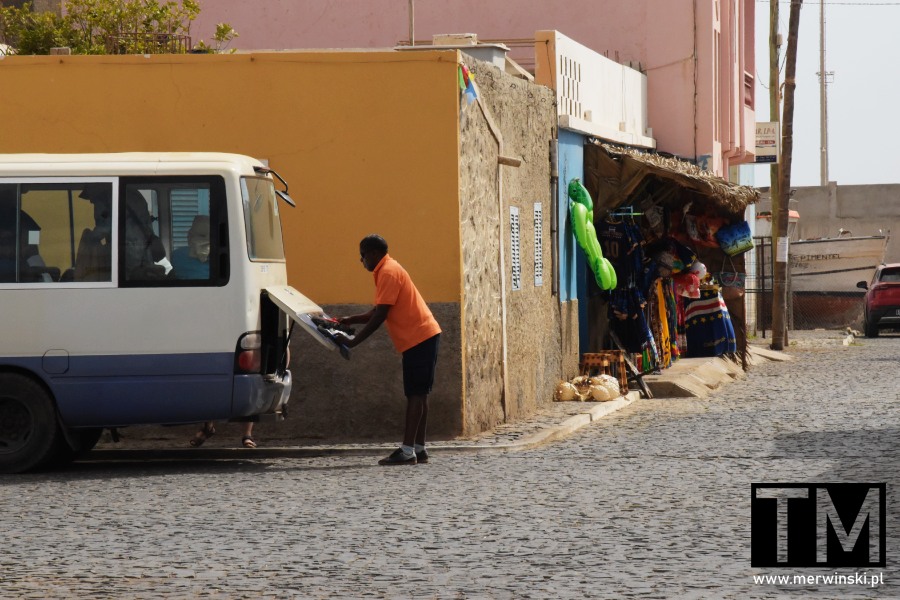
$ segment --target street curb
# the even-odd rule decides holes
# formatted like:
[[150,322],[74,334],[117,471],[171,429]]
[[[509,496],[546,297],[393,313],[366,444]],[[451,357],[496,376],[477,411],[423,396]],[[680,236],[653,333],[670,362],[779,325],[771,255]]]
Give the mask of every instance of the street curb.
[[625,395],[611,401],[598,404],[587,412],[571,417],[559,425],[529,436],[520,441],[504,446],[505,450],[522,450],[531,449],[567,437],[579,429],[588,425],[631,404],[641,397],[639,391],[630,391]]
[[777,351],[757,344],[748,344],[748,350],[752,356],[757,357],[757,356],[766,360],[781,362],[786,362],[793,361],[795,358],[781,351]]
[[[96,449],[76,461],[80,463],[118,461],[170,461],[190,459],[216,460],[325,457],[330,456],[368,456],[385,454],[395,449],[395,445],[373,445],[369,446],[322,446],[268,447],[252,449],[236,448],[211,448],[123,449]],[[570,417],[560,424],[530,435],[514,442],[502,444],[428,445],[429,450],[444,453],[482,453],[519,451],[531,449],[563,439],[580,429],[635,402],[640,396],[639,391],[632,391],[616,400],[600,403],[583,413]]]
[[[682,358],[660,373],[644,375],[643,379],[653,394],[654,398],[683,399],[705,398],[721,387],[734,381],[745,379],[747,375],[743,370],[739,362],[721,357],[700,357],[696,358]],[[749,344],[748,348],[751,364],[768,361],[785,362],[794,360],[794,358],[782,352]]]
[[723,385],[745,377],[740,365],[736,362],[719,357],[702,357],[700,358],[684,358],[680,359],[662,373],[645,375],[644,380],[655,398],[704,398]]

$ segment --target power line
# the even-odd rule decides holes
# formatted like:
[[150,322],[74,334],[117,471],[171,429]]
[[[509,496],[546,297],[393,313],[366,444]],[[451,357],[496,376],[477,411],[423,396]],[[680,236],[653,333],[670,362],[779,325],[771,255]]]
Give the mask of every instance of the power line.
[[[824,3],[827,6],[900,6],[900,2],[844,2],[833,1]],[[791,4],[790,0],[779,0],[779,4],[789,5]],[[771,0],[756,0],[757,3],[764,4],[769,4]],[[819,2],[812,2],[812,4],[819,4]]]

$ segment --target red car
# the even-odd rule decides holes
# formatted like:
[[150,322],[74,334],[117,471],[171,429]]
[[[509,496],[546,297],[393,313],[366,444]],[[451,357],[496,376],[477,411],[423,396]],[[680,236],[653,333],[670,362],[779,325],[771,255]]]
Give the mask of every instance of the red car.
[[857,287],[866,289],[865,300],[864,332],[866,337],[877,337],[880,329],[900,328],[900,262],[891,264],[881,265],[877,268],[869,285],[864,281],[858,282]]

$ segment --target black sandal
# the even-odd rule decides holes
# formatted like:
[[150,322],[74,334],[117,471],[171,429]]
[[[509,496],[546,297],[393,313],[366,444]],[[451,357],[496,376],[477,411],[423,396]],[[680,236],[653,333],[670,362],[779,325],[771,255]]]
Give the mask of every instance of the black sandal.
[[244,448],[252,449],[257,447],[257,445],[253,438],[249,436],[244,436],[242,439],[242,444]]
[[203,428],[189,441],[191,447],[201,447],[205,441],[214,435],[215,435],[216,431],[213,425],[209,424],[204,424]]

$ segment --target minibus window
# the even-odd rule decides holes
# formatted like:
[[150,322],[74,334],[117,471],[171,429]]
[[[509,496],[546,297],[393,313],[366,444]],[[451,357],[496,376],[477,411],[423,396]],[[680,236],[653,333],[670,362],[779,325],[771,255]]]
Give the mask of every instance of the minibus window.
[[145,178],[131,177],[123,178],[120,193],[121,234],[120,285],[127,287],[152,287],[221,286],[227,283],[229,274],[224,183],[221,179],[200,176]]
[[242,192],[247,235],[248,254],[251,261],[284,261],[284,253],[281,224],[278,207],[278,202],[273,183],[269,178],[252,178],[246,177],[242,180]]
[[112,184],[108,182],[41,183],[0,184],[0,283],[108,282],[112,282]]

